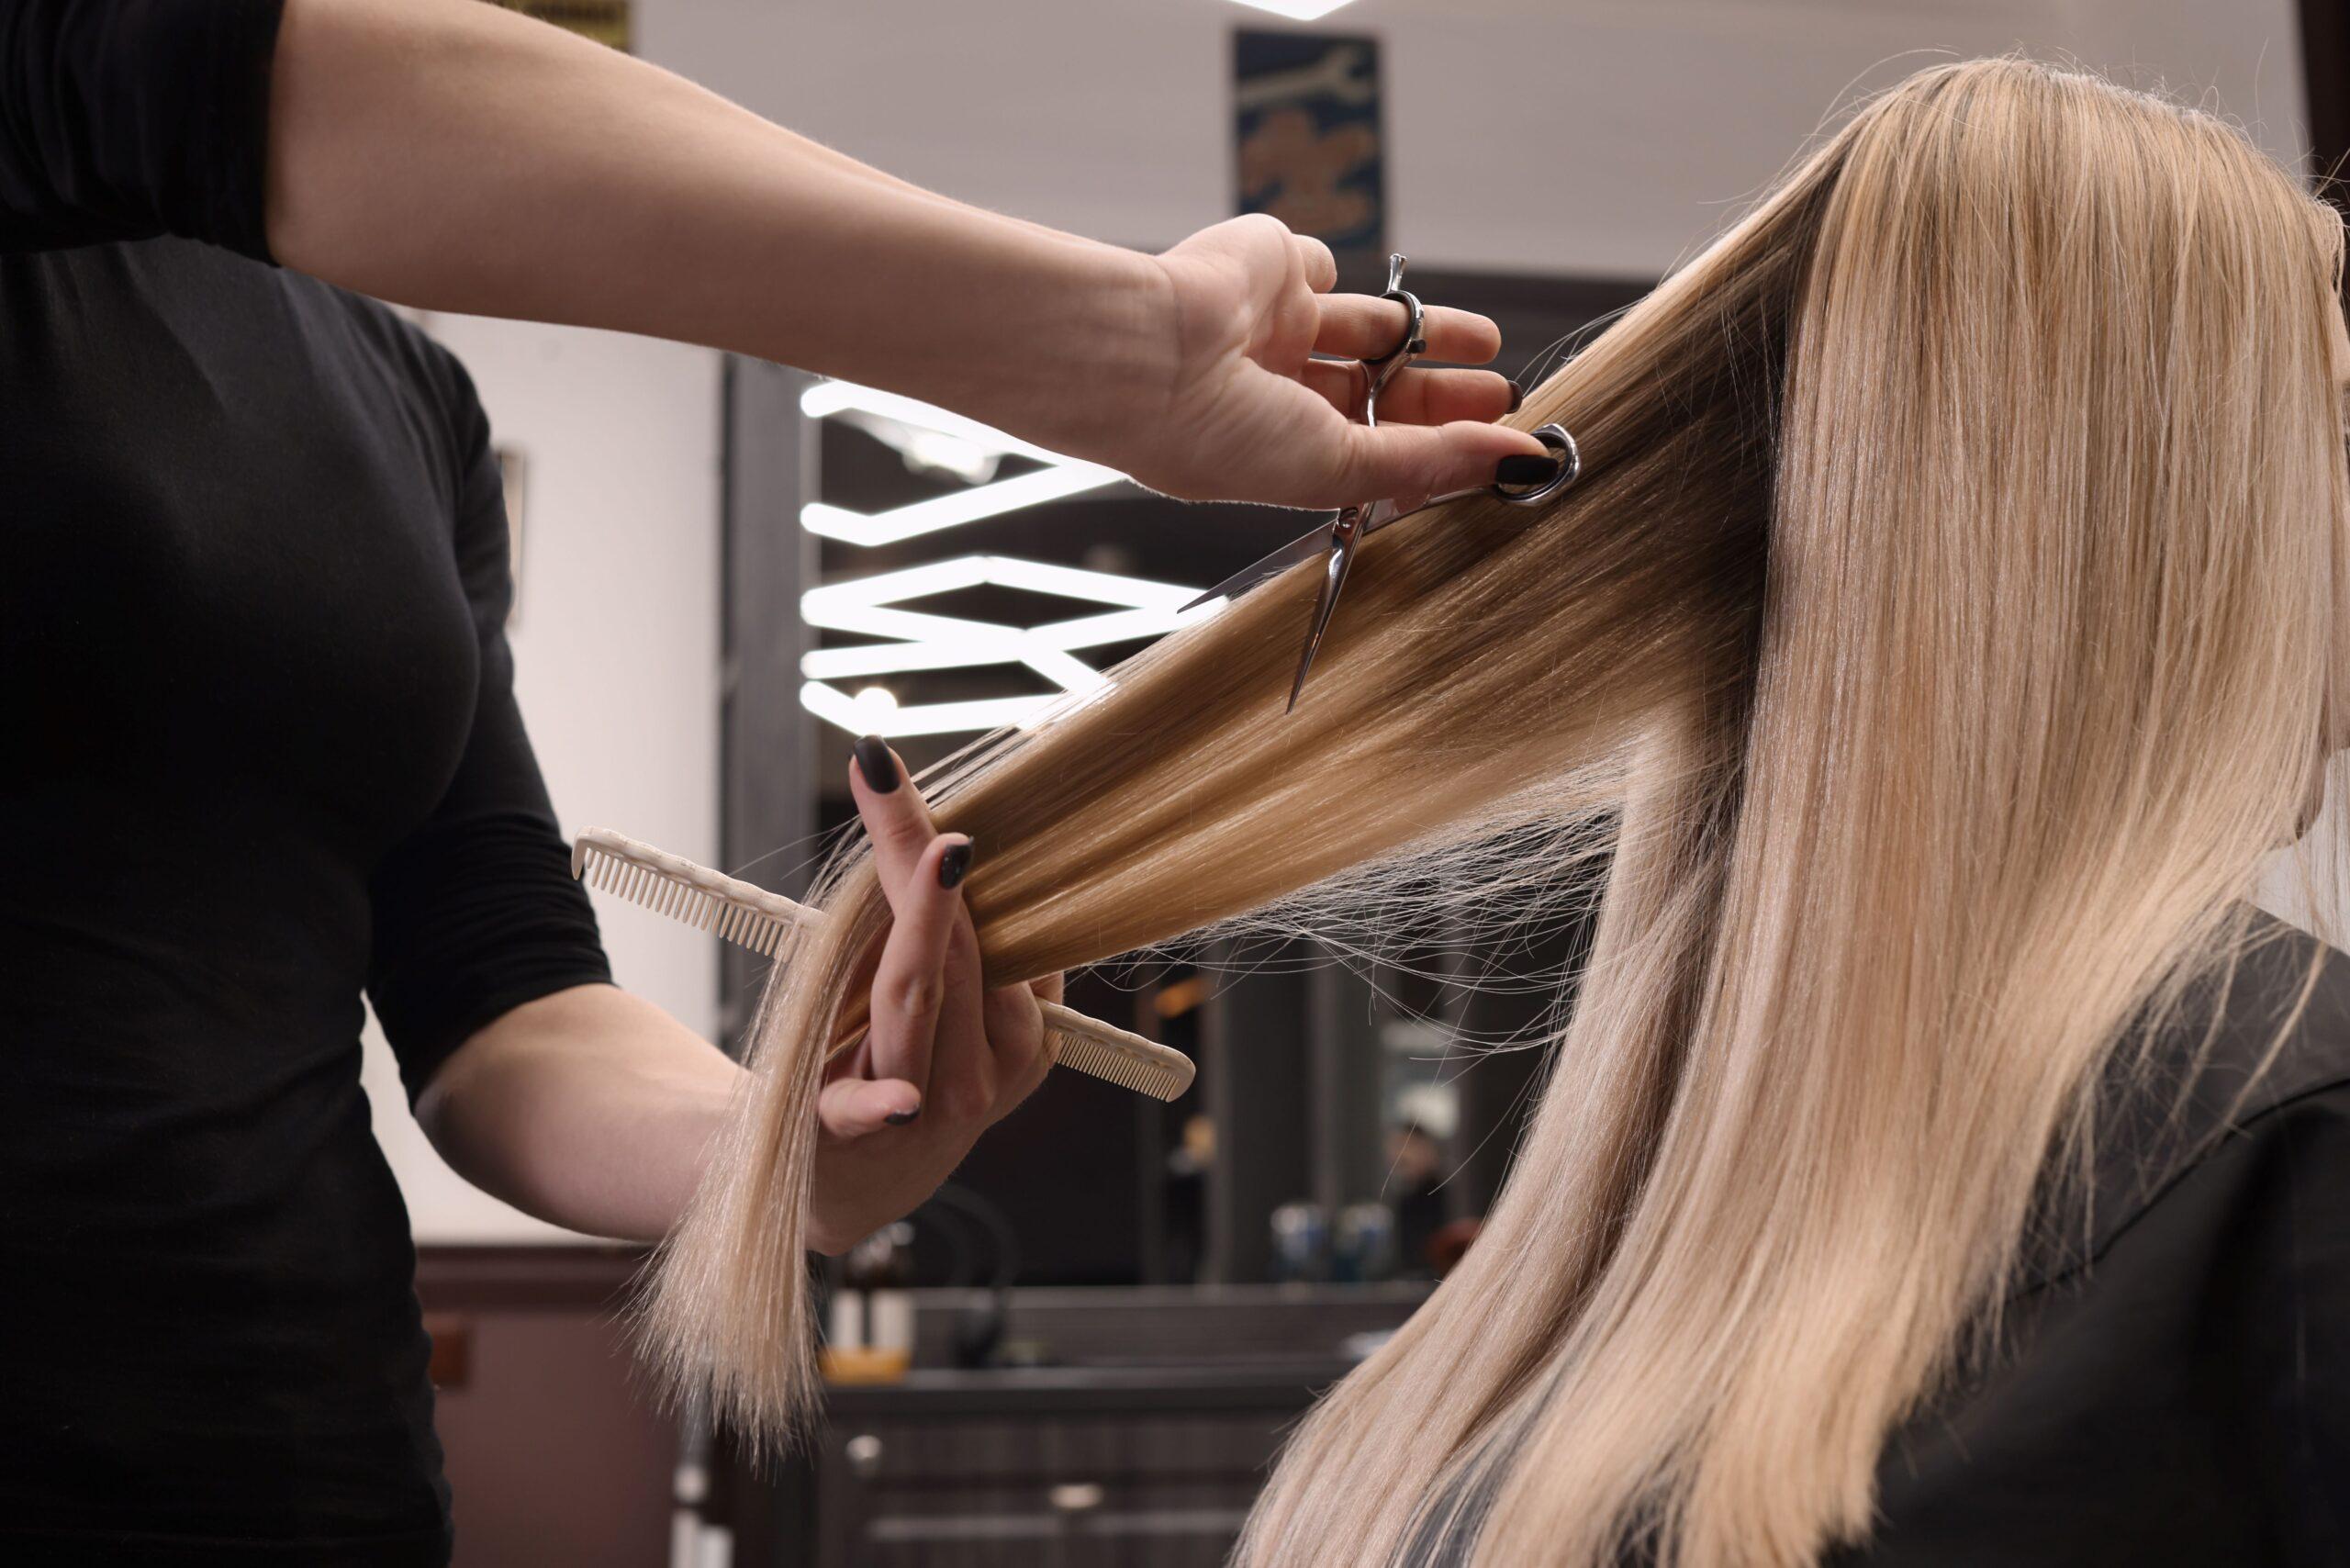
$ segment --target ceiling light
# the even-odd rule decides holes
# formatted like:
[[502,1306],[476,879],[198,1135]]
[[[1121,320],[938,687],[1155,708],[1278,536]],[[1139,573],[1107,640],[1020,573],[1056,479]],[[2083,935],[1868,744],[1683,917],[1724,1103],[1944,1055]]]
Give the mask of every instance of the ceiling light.
[[1349,0],[1236,0],[1239,4],[1297,21],[1313,21],[1327,15],[1348,4]]

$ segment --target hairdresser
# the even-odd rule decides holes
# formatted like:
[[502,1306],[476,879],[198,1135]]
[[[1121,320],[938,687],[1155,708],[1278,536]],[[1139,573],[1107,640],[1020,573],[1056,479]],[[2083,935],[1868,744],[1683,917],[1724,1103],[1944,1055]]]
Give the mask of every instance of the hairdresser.
[[[685,1204],[739,1070],[673,1019],[611,986],[590,910],[575,884],[511,692],[506,526],[485,417],[459,364],[366,293],[423,308],[626,329],[758,355],[923,398],[1177,495],[1317,505],[1455,488],[1542,458],[1529,436],[1489,425],[1515,398],[1496,374],[1416,370],[1386,392],[1378,432],[1347,420],[1348,372],[1309,355],[1380,353],[1402,328],[1395,305],[1331,293],[1331,256],[1265,218],[1219,224],[1156,258],[975,210],[858,165],[643,63],[470,0],[0,0],[0,792],[10,845],[0,883],[0,1554],[22,1562],[439,1564],[451,1548],[406,1216],[358,1087],[362,991],[371,998],[434,1146],[476,1184],[548,1221],[605,1237],[659,1238]],[[918,1203],[1046,1070],[1035,993],[981,990],[958,885],[974,846],[935,832],[894,756],[860,745],[854,785],[897,916],[878,961],[868,1037],[823,1091],[811,1236],[836,1249]],[[1489,321],[1431,310],[1432,356],[1476,364],[1499,348]]]

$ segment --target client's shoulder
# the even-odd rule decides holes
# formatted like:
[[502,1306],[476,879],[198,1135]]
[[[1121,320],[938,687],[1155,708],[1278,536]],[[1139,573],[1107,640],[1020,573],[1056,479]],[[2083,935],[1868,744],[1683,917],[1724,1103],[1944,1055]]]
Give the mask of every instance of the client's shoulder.
[[[2290,1137],[2293,1118],[2339,1103],[2350,1108],[2350,957],[2294,926],[2257,911],[2249,913],[2241,946],[2188,984],[2152,1035],[2125,1039],[2110,1058],[2098,1098],[2090,1167],[2084,1171],[2060,1150],[2042,1186],[2042,1207],[2026,1242],[2025,1282],[2036,1285],[2075,1274],[2225,1150],[2233,1161],[2257,1153],[2243,1146]],[[2073,1178],[2088,1176],[2086,1191]]]
[[2246,944],[2232,966],[2200,981],[2166,1032],[2171,1060],[2196,1074],[2193,1100],[2237,1122],[2309,1093],[2350,1084],[2350,956],[2300,928],[2257,910],[2250,914]]

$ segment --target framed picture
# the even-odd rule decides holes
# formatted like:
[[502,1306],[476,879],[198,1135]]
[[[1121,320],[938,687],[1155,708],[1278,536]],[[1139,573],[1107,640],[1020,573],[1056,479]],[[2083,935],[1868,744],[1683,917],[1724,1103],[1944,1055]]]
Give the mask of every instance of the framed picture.
[[1377,39],[1243,28],[1234,33],[1237,210],[1271,213],[1294,231],[1320,238],[1337,252],[1384,251],[1386,222],[1380,46]]

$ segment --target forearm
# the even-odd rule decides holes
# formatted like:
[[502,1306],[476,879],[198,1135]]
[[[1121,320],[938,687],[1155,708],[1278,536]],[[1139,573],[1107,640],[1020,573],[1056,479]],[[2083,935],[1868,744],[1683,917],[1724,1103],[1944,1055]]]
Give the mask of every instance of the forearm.
[[1080,453],[1098,444],[1082,421],[1106,402],[1097,392],[1172,375],[1175,348],[1164,274],[1146,256],[985,212],[921,191],[787,131],[664,71],[474,0],[286,0],[273,79],[267,208],[270,244],[281,262],[355,289],[421,307],[614,328],[735,350],[948,404],[1035,439]]
[[473,1184],[541,1219],[588,1234],[639,1240],[658,1239],[673,1226],[692,1193],[743,1070],[657,1006],[611,986],[583,986],[517,1008],[473,1036],[438,1070],[418,1103],[418,1117],[442,1159]]

